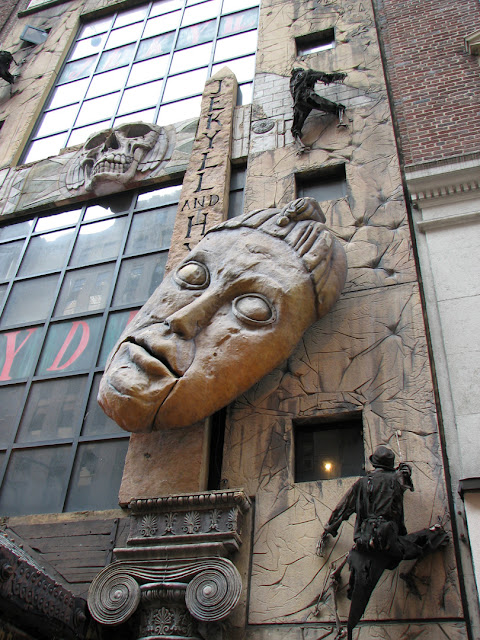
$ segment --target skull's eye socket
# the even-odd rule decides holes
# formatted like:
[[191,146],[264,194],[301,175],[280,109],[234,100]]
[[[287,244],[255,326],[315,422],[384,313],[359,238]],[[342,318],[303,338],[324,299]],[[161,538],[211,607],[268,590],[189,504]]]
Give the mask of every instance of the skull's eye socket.
[[117,130],[122,133],[125,137],[130,138],[140,138],[145,136],[151,133],[152,129],[148,125],[141,123],[134,123],[121,127]]
[[174,275],[174,277],[178,284],[184,287],[196,289],[201,289],[208,286],[210,278],[208,270],[205,265],[194,261],[190,261],[177,269]]
[[233,312],[239,319],[248,324],[256,326],[270,324],[274,322],[276,318],[275,310],[271,302],[266,298],[259,294],[247,294],[237,297],[233,302]]
[[90,150],[94,149],[103,144],[106,140],[109,132],[102,132],[90,138],[85,144],[85,148],[86,150]]

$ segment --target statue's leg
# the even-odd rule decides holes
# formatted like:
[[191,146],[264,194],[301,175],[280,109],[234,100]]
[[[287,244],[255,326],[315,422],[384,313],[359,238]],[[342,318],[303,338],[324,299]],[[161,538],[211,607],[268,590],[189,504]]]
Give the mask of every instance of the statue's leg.
[[294,105],[294,115],[293,124],[291,130],[292,134],[296,139],[300,139],[302,134],[302,129],[306,119],[308,116],[311,110],[310,108],[305,109],[301,109]]
[[348,561],[353,575],[353,584],[350,582],[350,591],[351,605],[347,624],[348,640],[352,640],[352,636],[353,630],[360,620],[366,608],[371,595],[383,572],[391,563],[391,558],[381,553],[363,553],[354,549],[350,552]]
[[404,536],[399,536],[398,540],[402,550],[402,559],[407,560],[421,558],[446,546],[449,541],[449,537],[441,525],[436,525]]
[[312,93],[309,97],[307,102],[309,106],[313,109],[319,110],[337,115],[339,115],[345,111],[345,106],[339,103],[333,102],[323,97],[319,96],[315,93]]

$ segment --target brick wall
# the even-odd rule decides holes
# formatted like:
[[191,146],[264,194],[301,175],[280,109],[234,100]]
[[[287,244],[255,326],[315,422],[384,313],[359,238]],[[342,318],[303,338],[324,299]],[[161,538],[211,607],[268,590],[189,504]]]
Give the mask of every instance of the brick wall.
[[480,29],[480,4],[478,0],[373,0],[385,54],[388,73],[405,164],[415,164],[480,151],[480,66],[478,57],[467,54],[464,47],[464,37]]

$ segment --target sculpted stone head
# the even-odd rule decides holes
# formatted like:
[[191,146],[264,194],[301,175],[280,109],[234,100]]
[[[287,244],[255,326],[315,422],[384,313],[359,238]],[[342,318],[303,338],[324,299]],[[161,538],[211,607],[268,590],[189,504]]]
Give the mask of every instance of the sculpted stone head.
[[88,138],[83,147],[73,160],[67,172],[67,187],[72,190],[83,186],[87,192],[93,192],[98,195],[105,195],[119,190],[134,180],[137,172],[142,173],[156,168],[164,158],[167,150],[168,143],[166,134],[163,128],[149,123],[138,122],[124,124],[111,129],[104,130],[93,134]]
[[215,226],[162,283],[124,331],[111,354],[100,386],[99,401],[104,410],[123,428],[130,431],[147,431],[186,426],[204,418],[231,402],[288,357],[307,328],[316,320],[326,314],[340,295],[346,276],[346,261],[343,249],[324,224],[325,219],[317,202],[310,198],[301,198],[284,208],[254,211]]

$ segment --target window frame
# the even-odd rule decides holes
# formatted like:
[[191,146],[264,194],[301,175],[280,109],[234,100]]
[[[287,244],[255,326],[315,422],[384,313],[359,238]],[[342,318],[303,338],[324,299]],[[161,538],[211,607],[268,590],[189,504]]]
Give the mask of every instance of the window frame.
[[[67,82],[61,82],[63,75],[77,44],[87,40],[87,36],[82,38],[82,31],[88,24],[92,24],[103,19],[82,21],[72,44],[58,74],[57,81],[49,92],[20,158],[20,163],[28,163],[38,161],[50,155],[28,158],[36,142],[52,141],[59,136],[64,136],[60,149],[77,145],[85,141],[91,133],[122,124],[128,121],[134,122],[138,113],[138,119],[158,124],[162,126],[171,122],[162,123],[161,109],[188,100],[201,97],[203,86],[200,92],[194,91],[176,98],[164,101],[168,81],[172,78],[178,78],[183,74],[206,69],[206,79],[212,76],[212,68],[217,65],[247,58],[256,54],[256,44],[253,51],[243,54],[236,58],[228,58],[215,61],[217,43],[229,37],[258,32],[260,1],[254,6],[222,13],[224,4],[227,0],[218,0],[219,6],[216,17],[186,26],[181,26],[185,12],[193,6],[198,7],[212,0],[203,0],[193,5],[189,4],[189,0],[180,0],[183,6],[160,15],[167,15],[176,11],[180,13],[177,25],[174,30],[152,36],[142,40],[153,7],[157,3],[153,0],[126,10],[120,10],[110,14],[110,23],[106,31],[91,37],[102,37],[102,43],[96,52],[92,54],[93,62],[88,74]],[[182,30],[215,21],[213,37],[204,43],[212,43],[208,64],[170,74],[175,54],[189,49],[202,43],[176,49]],[[141,110],[120,112],[120,109],[126,90],[148,85],[153,82],[161,84],[156,103]],[[132,71],[134,64],[165,56],[169,56],[163,76],[144,82],[130,84]],[[119,88],[110,90],[98,96],[87,97],[93,81],[103,73],[126,69],[125,80]],[[220,27],[224,18],[249,11],[258,9],[256,26],[238,32],[220,35]],[[98,119],[82,124],[77,124],[84,105],[95,99],[106,99],[114,95],[113,102],[115,106],[109,117],[104,117],[99,114]],[[173,40],[168,52],[136,60],[141,44],[152,38],[173,33]],[[81,80],[86,80],[86,88],[79,100],[50,108],[56,90]],[[46,135],[38,135],[44,123],[45,116],[75,107],[75,114],[66,126],[59,131],[52,131]],[[134,49],[130,61],[111,68],[96,74],[104,53],[133,45]],[[109,49],[107,45],[110,35],[119,29],[142,23],[142,27],[136,41]],[[143,19],[119,27],[115,26],[118,16],[142,7],[146,7]],[[254,74],[251,79],[238,83],[238,97],[241,102],[242,90],[251,85],[253,91]],[[80,61],[89,59],[87,55],[74,59]],[[254,4],[258,0],[251,0]]]
[[[77,454],[82,444],[121,440],[128,442],[129,434],[118,427],[118,432],[83,433],[89,402],[96,380],[104,369],[104,350],[102,346],[106,338],[110,319],[119,313],[133,313],[143,305],[148,297],[143,301],[114,304],[114,298],[123,263],[136,258],[154,256],[167,256],[170,245],[144,250],[126,250],[135,217],[150,212],[168,210],[174,206],[176,212],[182,186],[178,181],[135,190],[86,201],[82,205],[67,207],[23,220],[16,218],[0,226],[0,230],[25,222],[31,222],[30,227],[24,234],[0,237],[0,247],[21,240],[23,245],[15,264],[14,273],[8,278],[1,278],[1,285],[8,284],[0,301],[0,319],[7,306],[10,293],[16,283],[28,280],[34,281],[46,275],[56,274],[58,278],[47,315],[41,320],[5,324],[0,327],[0,335],[37,327],[38,334],[27,375],[0,381],[0,390],[24,386],[19,391],[19,399],[9,433],[0,446],[0,497],[4,488],[4,482],[12,455],[16,451],[66,445],[71,447],[68,459],[67,481],[63,489],[61,512],[65,511],[72,490]],[[20,439],[23,418],[26,413],[32,387],[36,383],[67,378],[85,380],[78,416],[72,428],[72,435],[67,437],[46,437],[42,439]],[[38,371],[40,366],[51,328],[66,323],[99,318],[98,334],[91,336],[92,355],[89,366],[72,370]],[[68,274],[98,266],[114,264],[103,307],[92,310],[56,315],[56,308]],[[82,227],[97,222],[123,219],[127,221],[121,234],[117,256],[69,265]],[[43,235],[66,229],[74,231],[61,267],[54,270],[41,270],[27,276],[19,276],[23,258],[32,240]],[[58,214],[80,210],[77,221],[56,226],[49,230],[36,230],[38,221]],[[159,203],[140,202],[141,195],[172,188],[171,196],[167,193],[166,200]],[[105,208],[104,214],[96,218],[86,217],[88,210],[98,204]],[[115,212],[111,204],[114,197],[131,202]],[[174,214],[171,227],[173,232]]]

